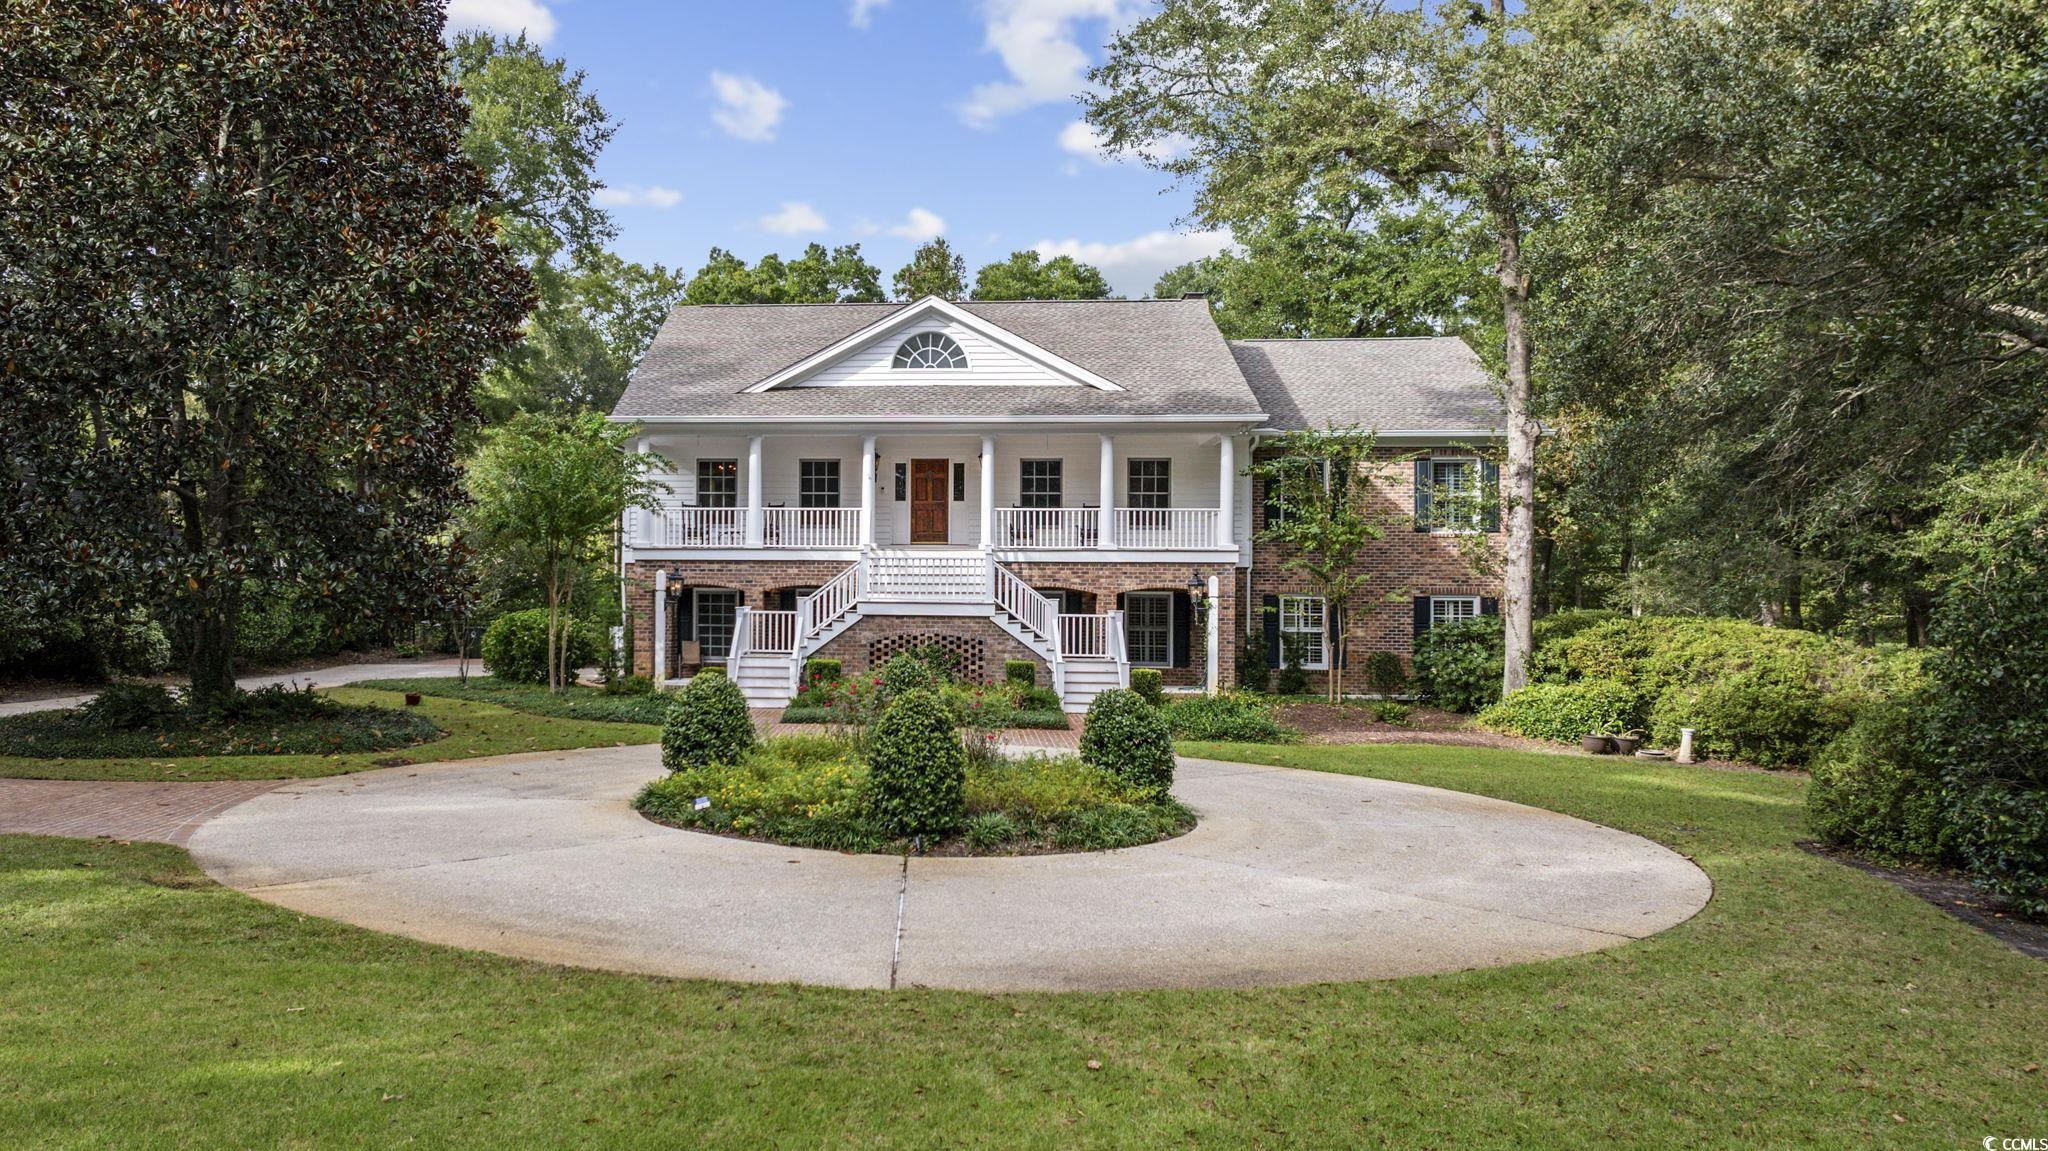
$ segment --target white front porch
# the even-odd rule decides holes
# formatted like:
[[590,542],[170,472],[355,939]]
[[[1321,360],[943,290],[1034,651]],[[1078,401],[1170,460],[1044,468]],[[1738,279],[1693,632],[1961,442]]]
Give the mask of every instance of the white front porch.
[[1135,552],[1153,560],[1168,552],[1207,559],[1243,548],[1248,520],[1248,485],[1238,473],[1239,446],[1233,433],[1174,432],[929,434],[904,432],[863,436],[761,431],[744,435],[653,433],[641,439],[642,450],[660,454],[673,466],[660,476],[669,489],[655,509],[629,511],[624,528],[625,545],[640,558],[806,552],[816,557],[853,558],[864,549],[899,547],[969,547],[1011,558],[1101,560]]

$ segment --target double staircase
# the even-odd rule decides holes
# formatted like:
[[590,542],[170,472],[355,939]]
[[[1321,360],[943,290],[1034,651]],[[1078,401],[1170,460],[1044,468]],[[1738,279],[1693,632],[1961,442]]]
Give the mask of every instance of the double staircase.
[[1053,686],[1067,712],[1084,711],[1099,692],[1129,685],[1129,666],[1123,644],[1121,613],[1073,614],[1060,612],[1058,602],[1040,594],[987,553],[873,549],[787,612],[740,607],[727,669],[753,706],[767,707],[784,705],[799,688],[806,659],[862,619],[873,615],[958,616],[990,619],[1044,660],[1052,672]]

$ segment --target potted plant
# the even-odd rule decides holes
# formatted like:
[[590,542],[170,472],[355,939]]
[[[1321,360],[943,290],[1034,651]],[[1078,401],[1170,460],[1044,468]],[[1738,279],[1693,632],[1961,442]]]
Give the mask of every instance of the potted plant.
[[1611,743],[1612,737],[1604,733],[1587,733],[1582,739],[1582,747],[1585,752],[1596,755],[1607,754],[1611,749]]
[[1614,737],[1615,748],[1618,753],[1624,755],[1632,755],[1640,747],[1643,734],[1639,729],[1630,729]]

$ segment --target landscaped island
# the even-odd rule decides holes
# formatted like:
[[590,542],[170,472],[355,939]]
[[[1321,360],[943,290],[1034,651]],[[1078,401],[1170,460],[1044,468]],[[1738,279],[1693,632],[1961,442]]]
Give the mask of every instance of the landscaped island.
[[[982,855],[1109,849],[1142,845],[1185,832],[1195,824],[1195,814],[1169,796],[1173,766],[1170,728],[1162,712],[1131,691],[1105,692],[1090,707],[1080,755],[1005,756],[997,740],[1003,720],[961,715],[978,710],[985,695],[951,682],[944,671],[912,654],[895,657],[857,696],[859,704],[834,710],[842,721],[833,734],[757,740],[744,698],[736,685],[717,673],[701,673],[677,695],[664,730],[662,759],[670,774],[643,789],[634,805],[657,822],[796,845],[844,851]],[[970,722],[965,739],[956,728]]]

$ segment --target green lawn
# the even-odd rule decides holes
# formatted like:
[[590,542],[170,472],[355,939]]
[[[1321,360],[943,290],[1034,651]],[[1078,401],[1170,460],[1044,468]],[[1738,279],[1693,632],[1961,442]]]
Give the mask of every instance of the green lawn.
[[[0,756],[0,777],[108,780],[200,780],[300,778],[341,774],[381,766],[471,758],[508,753],[656,742],[660,729],[648,725],[546,717],[478,701],[425,697],[420,708],[448,733],[442,738],[404,748],[348,754],[202,756],[95,759],[40,759]],[[327,693],[344,703],[402,707],[402,696],[393,692],[340,687]]]
[[509,682],[490,677],[472,677],[466,683],[455,677],[424,677],[409,679],[362,681],[357,687],[402,692],[417,692],[430,696],[490,703],[533,714],[572,719],[643,723],[660,726],[671,698],[661,694],[611,695],[597,689],[571,684],[559,692],[550,692],[545,685]]
[[1541,804],[1643,833],[1696,857],[1716,881],[1716,897],[1696,919],[1649,940],[1577,959],[1437,977],[1284,990],[1004,996],[942,992],[867,993],[670,981],[561,969],[434,947],[302,917],[207,883],[174,848],[0,837],[0,1146],[947,1147],[1976,1147],[1985,1136],[2038,1134],[2048,1101],[2041,1036],[2048,1033],[2048,966],[2021,956],[1881,881],[1800,852],[1799,779],[1456,747],[1197,747],[1190,751],[1432,783]]

